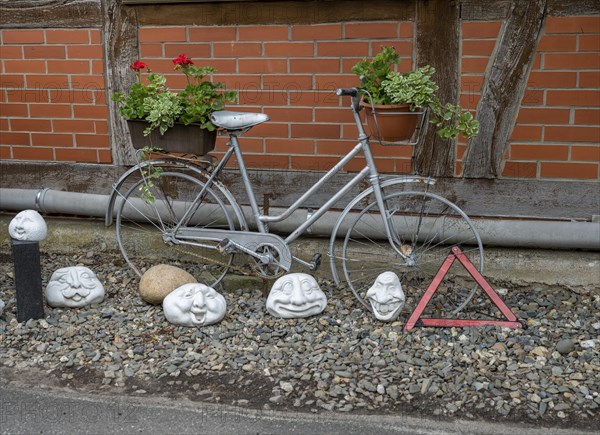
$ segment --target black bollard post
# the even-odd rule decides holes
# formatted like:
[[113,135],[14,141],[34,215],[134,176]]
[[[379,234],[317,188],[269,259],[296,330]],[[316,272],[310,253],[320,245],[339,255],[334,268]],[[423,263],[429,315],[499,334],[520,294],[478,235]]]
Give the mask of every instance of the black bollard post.
[[23,241],[12,239],[14,270],[14,275],[16,291],[17,307],[17,321],[22,322],[32,319],[44,318],[44,300],[42,290],[40,258],[39,242],[35,241]]

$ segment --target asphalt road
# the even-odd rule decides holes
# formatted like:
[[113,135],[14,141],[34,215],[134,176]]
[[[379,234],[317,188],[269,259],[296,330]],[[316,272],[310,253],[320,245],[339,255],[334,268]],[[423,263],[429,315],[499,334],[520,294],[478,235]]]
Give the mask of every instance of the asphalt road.
[[507,433],[532,434],[578,434],[578,431],[524,427],[457,420],[453,422],[429,420],[399,415],[390,416],[339,414],[312,414],[249,409],[231,406],[177,401],[157,397],[135,398],[124,396],[94,395],[52,388],[37,388],[12,383],[0,385],[0,434],[166,434],[185,434],[236,435],[247,434],[258,435],[277,434],[296,435],[329,434],[333,435],[372,434],[416,435],[437,434],[494,434]]

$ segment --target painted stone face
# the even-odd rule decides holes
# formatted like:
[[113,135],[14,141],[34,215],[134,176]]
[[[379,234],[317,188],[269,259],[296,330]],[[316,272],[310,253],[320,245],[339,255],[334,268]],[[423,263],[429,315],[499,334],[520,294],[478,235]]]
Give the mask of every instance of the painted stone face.
[[393,272],[384,272],[377,277],[374,284],[367,292],[366,297],[370,303],[376,318],[382,321],[391,321],[395,320],[404,306],[406,298],[401,286],[398,276]]
[[23,241],[40,241],[45,239],[47,234],[47,226],[41,215],[36,210],[24,210],[17,214],[10,222],[8,229],[10,237],[16,240]]
[[182,286],[176,289],[165,297],[163,301],[163,310],[168,322],[178,325],[192,327],[196,327],[208,325],[218,322],[224,317],[226,310],[226,302],[223,296],[217,292],[212,288],[200,283],[190,283]]
[[45,294],[48,305],[55,307],[61,307],[78,308],[95,303],[101,302],[104,298],[105,293],[103,286],[94,273],[89,268],[81,266],[73,266],[59,269],[54,272],[46,288]]
[[310,275],[302,273],[292,273],[280,277],[274,284],[267,299],[266,306],[269,313],[274,316],[284,318],[303,318],[318,314],[324,310],[327,303],[327,299],[325,295],[314,278]]

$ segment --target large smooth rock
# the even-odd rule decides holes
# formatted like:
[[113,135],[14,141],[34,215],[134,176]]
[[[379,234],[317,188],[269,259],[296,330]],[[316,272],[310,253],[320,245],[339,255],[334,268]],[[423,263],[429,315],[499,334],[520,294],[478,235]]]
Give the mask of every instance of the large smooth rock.
[[1,299],[0,301],[0,316],[2,315],[5,305],[3,301]]
[[193,276],[184,270],[177,267],[164,264],[160,264],[147,270],[140,279],[139,290],[141,298],[145,301],[152,304],[162,304],[164,298],[174,290],[185,284],[196,283],[197,281]]

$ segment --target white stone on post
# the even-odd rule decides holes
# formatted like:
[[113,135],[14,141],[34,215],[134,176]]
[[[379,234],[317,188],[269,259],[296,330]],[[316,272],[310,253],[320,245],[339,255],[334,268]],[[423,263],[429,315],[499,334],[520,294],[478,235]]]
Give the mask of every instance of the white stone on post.
[[59,269],[54,272],[46,288],[45,294],[48,305],[55,307],[79,308],[96,303],[102,302],[105,295],[104,287],[98,279],[93,271],[86,267],[82,266],[72,266]]
[[313,276],[303,273],[292,273],[280,277],[273,285],[266,302],[266,307],[269,313],[275,317],[288,318],[302,318],[307,317],[321,313],[325,309],[327,302],[327,297],[321,289]]
[[169,322],[179,326],[197,327],[209,325],[219,322],[225,316],[226,310],[226,302],[224,297],[212,288],[200,283],[185,284],[169,293],[163,300],[163,309],[165,316]]
[[41,270],[39,244],[47,235],[47,226],[41,215],[36,210],[24,210],[17,214],[9,223],[8,230],[12,243],[13,258],[17,306],[17,321],[22,322],[32,319],[38,319],[44,317],[44,305],[41,280]]
[[8,228],[9,234],[12,239],[22,241],[33,241],[38,242],[44,240],[47,234],[47,226],[42,216],[36,210],[24,210],[17,214],[10,222]]
[[372,287],[367,291],[366,298],[370,303],[376,318],[382,321],[393,321],[397,318],[405,303],[406,299],[401,284],[397,275],[393,272],[388,271],[381,274],[377,277]]

